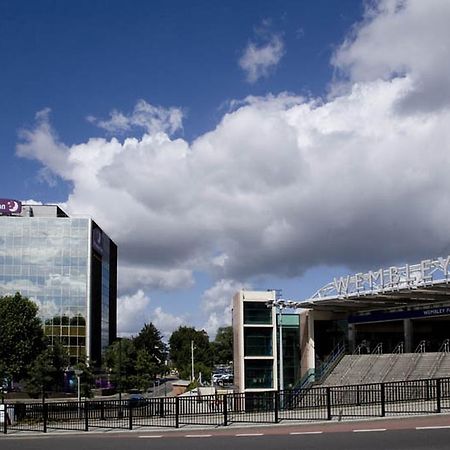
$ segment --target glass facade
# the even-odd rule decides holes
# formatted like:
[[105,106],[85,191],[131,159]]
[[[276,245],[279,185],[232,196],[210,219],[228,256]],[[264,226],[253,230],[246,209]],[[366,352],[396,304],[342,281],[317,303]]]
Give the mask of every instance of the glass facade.
[[245,389],[264,388],[273,388],[273,360],[245,360]]
[[0,216],[0,295],[12,295],[17,292],[33,301],[38,305],[45,332],[51,342],[58,340],[67,348],[72,364],[82,357],[95,355],[96,362],[100,361],[102,348],[106,347],[115,337],[116,328],[116,286],[116,246],[105,234],[102,244],[105,254],[96,257],[101,270],[96,274],[94,268],[94,251],[91,247],[91,218],[72,218],[65,216],[45,216],[33,217],[22,217]]
[[300,378],[300,330],[299,325],[293,326],[283,325],[283,371],[284,389],[290,389],[296,385]]
[[250,327],[244,329],[244,354],[247,356],[272,356],[273,354],[272,337],[273,333],[272,328],[265,327],[265,328]]
[[243,308],[244,310],[244,324],[272,324],[272,308],[267,307],[266,302],[244,302]]

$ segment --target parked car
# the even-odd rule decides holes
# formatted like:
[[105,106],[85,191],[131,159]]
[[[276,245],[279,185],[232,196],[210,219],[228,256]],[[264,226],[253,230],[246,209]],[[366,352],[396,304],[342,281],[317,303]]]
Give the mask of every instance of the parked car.
[[146,399],[142,394],[138,394],[134,393],[129,395],[128,402],[131,407],[137,407],[144,406],[147,404],[147,400]]

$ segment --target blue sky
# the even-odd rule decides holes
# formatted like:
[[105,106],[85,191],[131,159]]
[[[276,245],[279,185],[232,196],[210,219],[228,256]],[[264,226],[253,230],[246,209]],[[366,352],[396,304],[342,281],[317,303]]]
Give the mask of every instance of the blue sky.
[[0,72],[2,197],[61,204],[73,215],[91,214],[119,245],[119,326],[122,333],[136,333],[145,321],[152,321],[167,333],[184,322],[210,331],[230,322],[229,299],[238,287],[281,288],[286,297],[307,298],[332,278],[349,272],[449,253],[448,240],[442,226],[448,218],[447,205],[441,194],[449,188],[446,181],[448,133],[444,125],[449,102],[447,27],[450,12],[446,0],[432,0],[428,2],[388,0],[365,2],[359,0],[255,1],[22,1],[0,0]]

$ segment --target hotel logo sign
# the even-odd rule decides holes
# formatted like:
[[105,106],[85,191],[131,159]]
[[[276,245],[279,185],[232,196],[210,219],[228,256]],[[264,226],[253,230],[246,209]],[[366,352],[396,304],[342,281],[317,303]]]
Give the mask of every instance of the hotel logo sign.
[[20,214],[22,211],[22,205],[20,201],[9,199],[0,199],[0,215],[7,215]]

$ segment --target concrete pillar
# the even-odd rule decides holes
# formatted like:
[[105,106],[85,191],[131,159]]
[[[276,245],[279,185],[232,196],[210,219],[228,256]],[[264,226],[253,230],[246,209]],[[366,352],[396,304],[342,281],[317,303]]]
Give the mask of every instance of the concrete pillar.
[[349,352],[352,354],[354,352],[356,345],[356,326],[353,324],[348,324],[348,334]]
[[301,354],[300,367],[301,376],[303,377],[310,370],[315,368],[315,353],[314,330],[314,316],[312,310],[301,312],[300,317],[300,350]]
[[412,349],[413,343],[413,333],[412,320],[410,319],[404,319],[403,321],[404,337],[404,350],[406,353],[410,353],[414,350]]

